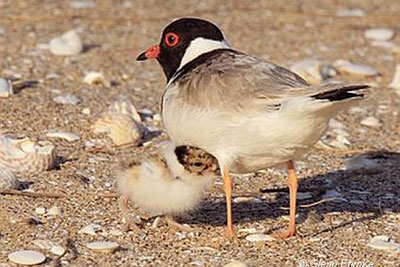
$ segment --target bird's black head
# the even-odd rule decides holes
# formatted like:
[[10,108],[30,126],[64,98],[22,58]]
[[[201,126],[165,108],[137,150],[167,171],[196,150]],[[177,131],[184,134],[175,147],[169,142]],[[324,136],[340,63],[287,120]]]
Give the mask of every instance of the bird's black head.
[[194,18],[183,18],[175,21],[168,25],[164,30],[159,44],[151,47],[143,53],[138,56],[137,60],[141,61],[153,58],[156,58],[162,67],[168,82],[180,67],[202,54],[218,48],[226,48],[228,46],[220,29],[215,25],[205,20]]

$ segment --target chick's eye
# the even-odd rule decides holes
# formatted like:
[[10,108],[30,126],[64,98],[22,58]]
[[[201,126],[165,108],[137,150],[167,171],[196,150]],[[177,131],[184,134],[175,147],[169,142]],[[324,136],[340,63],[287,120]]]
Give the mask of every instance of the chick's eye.
[[171,33],[167,33],[165,37],[165,43],[170,47],[172,47],[178,44],[179,40],[179,36],[175,33],[169,32]]

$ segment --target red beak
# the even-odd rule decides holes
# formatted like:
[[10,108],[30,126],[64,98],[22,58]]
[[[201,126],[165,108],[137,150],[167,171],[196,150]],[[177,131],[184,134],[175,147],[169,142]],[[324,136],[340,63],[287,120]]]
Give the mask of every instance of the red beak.
[[144,52],[139,55],[136,60],[139,61],[143,61],[149,59],[157,58],[158,57],[160,53],[160,49],[159,45],[154,45],[149,48]]

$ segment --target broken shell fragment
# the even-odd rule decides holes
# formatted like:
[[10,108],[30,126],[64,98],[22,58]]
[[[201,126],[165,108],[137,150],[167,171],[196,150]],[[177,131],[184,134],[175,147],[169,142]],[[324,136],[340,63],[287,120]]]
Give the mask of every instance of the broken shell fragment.
[[19,185],[19,182],[15,175],[8,169],[5,167],[1,165],[0,166],[0,189],[6,190],[13,189],[17,189]]
[[99,242],[95,242],[89,243],[85,246],[88,246],[86,247],[95,251],[107,252],[105,253],[114,252],[118,247],[119,249],[119,244],[114,242],[100,241]]
[[119,146],[122,145],[132,144],[136,145],[140,143],[142,139],[144,131],[144,128],[141,123],[140,117],[135,108],[128,99],[120,97],[117,101],[113,102],[108,109],[92,126],[92,131],[95,133],[106,133],[112,139],[113,143]]
[[339,59],[334,62],[333,65],[339,72],[341,72],[355,75],[366,76],[375,76],[379,74],[378,71],[371,67],[367,65],[361,64],[357,64],[350,62],[346,60]]
[[97,72],[91,71],[86,74],[83,80],[83,82],[87,83],[88,84],[103,84],[105,83],[105,79],[103,74],[101,72]]
[[40,141],[36,142],[32,141],[28,138],[19,139],[15,139],[5,135],[0,135],[0,164],[12,172],[21,172],[34,173],[51,169],[54,165],[56,156],[54,145],[48,141]]
[[40,252],[32,250],[20,250],[22,251],[17,251],[12,253],[8,255],[9,260],[14,263],[24,265],[36,265],[41,263],[45,261],[46,257]]

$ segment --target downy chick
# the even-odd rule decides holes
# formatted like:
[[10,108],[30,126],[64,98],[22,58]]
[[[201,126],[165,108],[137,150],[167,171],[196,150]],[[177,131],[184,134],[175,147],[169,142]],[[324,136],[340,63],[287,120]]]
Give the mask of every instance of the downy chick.
[[173,215],[186,212],[192,210],[202,199],[204,193],[211,185],[214,179],[218,174],[218,164],[216,159],[211,155],[202,150],[187,146],[181,146],[177,147],[171,142],[166,142],[161,146],[161,155],[156,155],[140,164],[134,164],[123,170],[117,173],[117,181],[118,189],[121,194],[119,201],[119,205],[126,222],[125,228],[140,231],[137,226],[133,223],[128,215],[128,201],[130,200],[139,207],[148,212],[159,215],[165,215],[167,223],[172,226],[181,230],[188,231],[193,229],[179,224],[173,219]]

